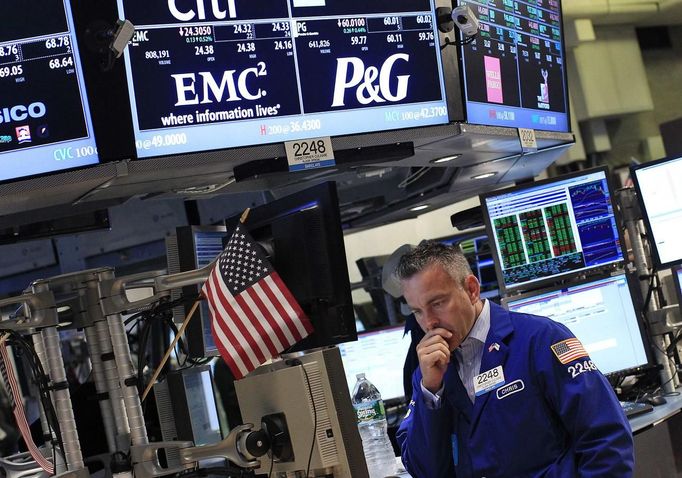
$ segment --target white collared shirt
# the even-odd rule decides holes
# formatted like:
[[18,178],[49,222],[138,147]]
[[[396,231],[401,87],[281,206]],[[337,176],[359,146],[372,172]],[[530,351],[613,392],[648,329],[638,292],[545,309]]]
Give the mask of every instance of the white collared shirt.
[[[457,360],[457,364],[458,374],[463,384],[472,403],[473,403],[475,398],[474,383],[474,379],[480,372],[483,350],[490,328],[490,306],[488,300],[484,300],[483,308],[466,338],[453,352]],[[433,408],[439,408],[444,385],[434,395],[421,384],[421,388],[427,405]]]

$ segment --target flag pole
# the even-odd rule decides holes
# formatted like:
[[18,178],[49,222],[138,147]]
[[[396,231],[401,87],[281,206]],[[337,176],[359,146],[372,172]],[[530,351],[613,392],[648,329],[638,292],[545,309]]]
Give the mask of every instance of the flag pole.
[[[180,338],[183,334],[190,320],[193,316],[202,298],[196,300],[169,347],[166,351],[163,358],[146,387],[140,401],[144,401],[167,361]],[[244,224],[248,217],[251,208],[247,208],[242,214],[240,218],[240,223]]]
[[168,349],[166,351],[159,366],[157,367],[142,396],[141,401],[144,401],[172,352],[187,326],[190,320],[193,316],[201,301],[201,299],[197,299],[190,310]]
[[250,212],[250,208],[247,208],[242,214],[240,218],[240,223],[243,224],[244,224],[247,219]]

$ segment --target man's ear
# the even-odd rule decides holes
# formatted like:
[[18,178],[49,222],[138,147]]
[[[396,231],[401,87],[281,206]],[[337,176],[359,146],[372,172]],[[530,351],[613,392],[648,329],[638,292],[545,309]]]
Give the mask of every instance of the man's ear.
[[480,284],[476,276],[470,273],[465,280],[465,288],[470,299],[472,304],[474,304],[480,300]]

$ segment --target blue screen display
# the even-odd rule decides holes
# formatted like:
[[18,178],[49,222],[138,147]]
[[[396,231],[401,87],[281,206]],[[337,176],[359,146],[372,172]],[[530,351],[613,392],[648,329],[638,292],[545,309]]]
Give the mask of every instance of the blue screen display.
[[569,132],[568,101],[562,37],[561,5],[559,0],[507,1],[487,0],[461,0],[460,4],[469,6],[480,22],[480,32],[473,42],[462,47],[462,60],[464,69],[467,118],[468,123],[498,126],[517,127],[560,132]]
[[155,1],[118,0],[119,14],[135,24],[137,30],[125,56],[138,158],[278,142],[324,136],[333,136],[448,123],[448,117],[438,35],[432,0],[385,0],[369,2],[361,0],[232,0],[221,2],[171,0]]
[[623,260],[618,229],[605,171],[595,171],[565,179],[560,178],[542,184],[515,189],[511,191],[489,196],[484,199],[489,222],[495,242],[495,249],[502,280],[506,288],[525,287],[537,281],[553,279],[571,273],[616,263]]
[[608,374],[622,371],[645,365],[648,361],[643,340],[637,319],[637,315],[625,276],[619,275],[612,277],[598,280],[569,288],[540,293],[520,299],[511,300],[506,303],[508,310],[547,317],[567,326],[571,331],[583,344],[585,349],[602,373]]
[[0,31],[0,181],[4,181],[99,163],[76,40],[70,3],[62,0],[45,0],[40,2],[40,15],[28,8],[10,7],[3,9],[2,27]]
[[[215,231],[195,231],[194,238],[196,266],[200,268],[207,266],[223,251],[223,243],[222,241],[226,234],[225,232]],[[211,329],[211,322],[208,301],[202,301],[200,305],[200,309],[203,331],[205,353],[211,353],[217,351]]]

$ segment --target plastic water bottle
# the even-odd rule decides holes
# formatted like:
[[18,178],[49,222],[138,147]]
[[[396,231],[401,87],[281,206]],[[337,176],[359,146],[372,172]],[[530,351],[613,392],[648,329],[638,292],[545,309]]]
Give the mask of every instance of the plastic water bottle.
[[392,445],[387,433],[387,423],[384,405],[379,392],[375,386],[365,378],[365,373],[356,374],[357,381],[352,392],[352,401],[357,415],[358,425],[370,478],[383,478],[396,473],[396,461]]

